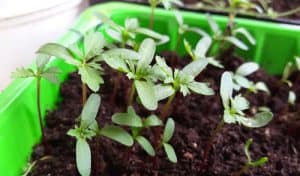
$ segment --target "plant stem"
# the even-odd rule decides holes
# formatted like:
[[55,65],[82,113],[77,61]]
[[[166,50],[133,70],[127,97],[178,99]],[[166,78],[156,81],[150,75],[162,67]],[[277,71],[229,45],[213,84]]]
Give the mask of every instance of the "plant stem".
[[116,94],[117,96],[117,91],[119,87],[120,84],[119,83],[121,79],[121,74],[122,73],[118,72],[117,78],[114,78],[113,81],[114,84],[112,96],[110,98],[110,103],[112,106],[113,108],[115,104]]
[[154,12],[156,7],[156,3],[154,1],[154,4],[151,4],[151,11],[150,18],[149,29],[153,29],[154,17]]
[[37,97],[37,105],[38,115],[40,128],[42,137],[42,140],[44,140],[45,135],[44,137],[43,123],[41,111],[40,100],[40,91],[41,77],[39,76],[36,77],[36,81]]
[[132,105],[135,92],[135,87],[134,82],[132,82],[132,86],[131,87],[129,96],[128,101],[128,106]]
[[232,174],[232,176],[239,176],[248,172],[249,168],[249,165],[247,164],[245,164],[240,170]]
[[213,141],[215,137],[222,129],[224,125],[224,120],[222,119],[218,124],[216,128],[212,131],[211,135],[207,143],[206,147],[204,151],[204,153],[200,167],[200,171],[203,173],[205,171],[206,165],[207,164],[206,161],[208,157],[208,155],[213,145]]
[[168,99],[167,103],[165,104],[161,113],[161,120],[164,121],[167,116],[168,116],[170,107],[171,107],[171,105],[176,94],[176,92],[174,92]]
[[179,48],[180,42],[182,38],[182,35],[178,33],[178,36],[176,42],[175,50],[173,51],[177,52],[178,48]]
[[300,7],[298,7],[296,8],[285,12],[279,13],[278,12],[277,17],[283,17],[287,16],[300,12]]
[[86,101],[87,97],[87,89],[86,84],[82,82],[82,105],[84,105]]

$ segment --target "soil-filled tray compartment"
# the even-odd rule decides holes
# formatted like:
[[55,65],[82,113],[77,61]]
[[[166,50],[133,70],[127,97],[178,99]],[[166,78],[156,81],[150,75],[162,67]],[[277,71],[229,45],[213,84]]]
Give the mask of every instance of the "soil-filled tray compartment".
[[[11,176],[19,175],[21,170],[29,159],[33,145],[37,143],[40,136],[36,114],[35,80],[16,80],[3,91],[0,96],[0,175]],[[256,46],[252,46],[247,52],[241,51],[237,51],[237,53],[247,59],[256,61],[271,74],[280,74],[288,61],[293,58],[295,54],[300,54],[300,26],[264,22],[240,18],[235,21],[240,26],[247,28],[257,40]],[[118,23],[122,24],[127,17],[139,17],[142,26],[148,26],[148,18],[150,13],[150,9],[144,6],[122,3],[108,3],[92,7],[84,12],[74,25],[73,28],[83,32],[96,25],[99,20],[94,15],[95,11],[102,12],[109,16]],[[158,8],[155,13],[155,18],[154,29],[159,32],[170,36],[172,42],[166,44],[159,48],[159,51],[172,49],[176,46],[177,32],[176,30],[177,26],[173,13]],[[54,109],[57,103],[60,99],[59,92],[59,87],[45,82],[42,83],[42,90],[41,94],[43,115],[49,110]],[[185,23],[192,26],[196,26],[208,31],[208,23],[204,14],[198,14],[190,12],[183,12]],[[49,64],[58,66],[63,72],[61,75],[61,80],[65,79],[67,74],[74,70],[59,60],[54,60]],[[58,42],[66,46],[74,42],[77,38],[76,34],[69,32],[64,35]],[[223,28],[228,20],[223,16],[212,16]],[[199,38],[198,36],[190,35],[186,35],[193,45]],[[181,45],[179,53],[184,54],[183,44]]]

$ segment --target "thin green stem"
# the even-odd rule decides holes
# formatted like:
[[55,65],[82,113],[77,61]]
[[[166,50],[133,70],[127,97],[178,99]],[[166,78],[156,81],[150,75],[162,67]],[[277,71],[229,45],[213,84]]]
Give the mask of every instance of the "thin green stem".
[[173,51],[178,51],[180,44],[181,38],[182,40],[182,35],[178,33],[178,36],[176,42],[175,50]]
[[176,94],[176,92],[174,92],[168,99],[167,103],[165,104],[161,113],[161,119],[163,122],[168,115],[169,113],[169,110],[174,99]]
[[154,21],[154,13],[156,6],[156,4],[152,4],[154,5],[151,4],[151,9],[150,20],[149,25],[149,29],[153,29]]
[[283,17],[287,16],[300,12],[300,6],[296,8],[285,12],[279,13],[278,12],[276,16],[279,17]]
[[82,82],[82,105],[84,105],[86,101],[87,97],[87,88],[86,84]]
[[131,87],[129,96],[128,101],[128,106],[132,105],[135,92],[135,86],[134,82],[133,82]]
[[40,91],[41,77],[39,75],[36,77],[36,81],[37,97],[36,95],[37,99],[37,105],[38,115],[40,128],[42,137],[42,141],[44,138],[44,136],[43,123],[41,111],[40,100]]

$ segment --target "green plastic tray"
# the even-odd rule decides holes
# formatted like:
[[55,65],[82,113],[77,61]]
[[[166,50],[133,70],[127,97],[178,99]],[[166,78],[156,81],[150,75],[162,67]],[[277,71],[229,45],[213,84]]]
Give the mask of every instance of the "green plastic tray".
[[[25,80],[14,80],[0,95],[0,176],[16,176],[21,174],[21,171],[30,157],[33,145],[39,142],[40,134],[38,125],[36,108],[35,81],[31,79]],[[291,25],[257,21],[246,19],[237,19],[236,21],[239,26],[244,26],[254,35],[257,40],[257,45],[250,48],[249,52],[238,51],[238,53],[247,59],[256,61],[270,73],[275,74],[280,74],[286,62],[295,55],[300,55],[300,27]],[[148,17],[151,10],[147,7],[138,5],[115,2],[98,5],[90,8],[84,11],[72,27],[78,30],[84,32],[97,24],[98,19],[94,17],[93,12],[98,11],[109,15],[118,23],[123,23],[124,19],[128,17],[139,17],[140,21],[143,26],[148,26]],[[155,22],[154,27],[157,31],[167,34],[171,37],[172,41],[165,45],[160,47],[159,50],[171,49],[174,48],[177,35],[175,18],[171,12],[160,9],[155,11]],[[47,110],[54,109],[59,99],[59,87],[43,80],[41,93],[42,103],[42,113],[44,116]],[[208,25],[205,15],[191,12],[184,12],[183,15],[186,23],[193,26],[199,26],[208,31]],[[58,60],[53,60],[50,64],[57,66],[63,70],[61,77],[61,81],[65,79],[68,73],[75,69]],[[74,33],[68,32],[57,41],[65,46],[73,43],[77,37]],[[218,23],[224,27],[226,23],[226,17],[222,16],[214,16]],[[195,35],[188,35],[187,38],[192,40],[194,44],[200,36]],[[180,53],[184,55],[182,47]]]

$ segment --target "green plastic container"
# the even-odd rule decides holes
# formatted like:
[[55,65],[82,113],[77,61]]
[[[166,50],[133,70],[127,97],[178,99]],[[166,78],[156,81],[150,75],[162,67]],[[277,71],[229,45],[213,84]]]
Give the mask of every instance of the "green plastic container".
[[[21,80],[21,79],[12,82],[0,95],[0,176],[16,176],[21,174],[21,171],[30,157],[33,145],[39,142],[40,134],[37,118],[36,106],[35,81],[32,79]],[[258,62],[271,74],[280,74],[285,64],[288,60],[292,59],[294,55],[300,55],[300,27],[298,26],[257,21],[246,19],[237,19],[236,21],[239,26],[244,26],[254,35],[257,40],[257,45],[253,47],[247,52],[238,51],[244,58]],[[94,10],[111,16],[116,22],[122,24],[125,18],[130,17],[139,17],[140,21],[143,26],[148,26],[148,18],[150,13],[150,9],[144,6],[114,2],[98,5],[90,8],[83,13],[73,26],[77,30],[84,32],[97,24],[98,20],[93,14]],[[172,40],[167,44],[159,48],[159,50],[171,49],[175,46],[177,35],[175,18],[171,12],[160,9],[155,11],[155,22],[154,27],[156,31],[169,35]],[[43,80],[41,93],[42,103],[42,112],[45,116],[46,110],[53,110],[60,98],[59,93],[59,87]],[[191,12],[184,12],[183,15],[186,23],[193,26],[198,26],[208,31],[208,24],[205,15]],[[49,64],[57,66],[63,70],[61,77],[61,81],[65,79],[68,73],[75,69],[65,64],[60,60],[54,60]],[[73,43],[77,37],[74,33],[68,32],[57,41],[65,46]],[[218,23],[224,27],[227,19],[223,16],[214,16]],[[185,36],[195,44],[199,36],[190,34]],[[184,55],[183,48],[179,52]]]

